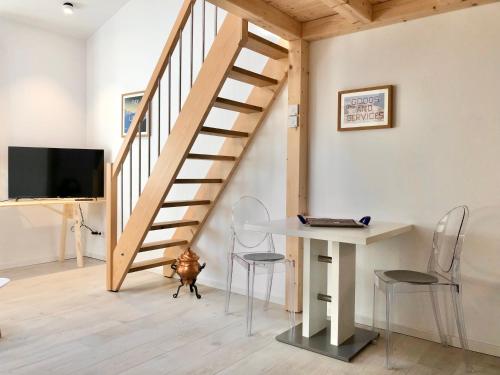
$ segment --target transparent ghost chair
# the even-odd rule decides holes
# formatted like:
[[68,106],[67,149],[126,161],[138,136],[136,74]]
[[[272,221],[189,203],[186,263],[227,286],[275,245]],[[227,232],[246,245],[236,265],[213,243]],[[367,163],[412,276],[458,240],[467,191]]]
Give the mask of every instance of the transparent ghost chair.
[[391,350],[391,315],[395,294],[413,292],[426,292],[430,294],[435,320],[442,345],[448,345],[449,341],[448,336],[444,334],[437,292],[439,288],[450,288],[455,320],[464,356],[467,371],[473,370],[468,355],[468,345],[462,303],[462,291],[460,275],[460,257],[469,215],[468,206],[458,206],[444,215],[436,226],[433,237],[431,254],[428,264],[426,273],[406,270],[375,271],[375,280],[373,294],[373,317],[372,330],[375,326],[376,298],[377,289],[385,293],[386,301],[386,367],[391,368],[390,354]]
[[289,306],[289,318],[291,327],[295,327],[295,315],[293,310],[295,281],[294,280],[294,262],[286,259],[284,255],[276,253],[272,235],[268,233],[261,233],[253,231],[249,231],[244,228],[245,223],[252,222],[270,222],[269,211],[259,199],[249,196],[243,196],[232,206],[232,221],[230,231],[230,241],[228,255],[225,313],[229,312],[233,271],[235,261],[244,267],[247,272],[247,309],[246,313],[247,323],[246,328],[248,337],[252,332],[254,285],[256,269],[262,269],[267,276],[266,291],[264,309],[268,309],[273,280],[273,276],[279,265],[283,265],[288,275],[287,280],[287,286]]

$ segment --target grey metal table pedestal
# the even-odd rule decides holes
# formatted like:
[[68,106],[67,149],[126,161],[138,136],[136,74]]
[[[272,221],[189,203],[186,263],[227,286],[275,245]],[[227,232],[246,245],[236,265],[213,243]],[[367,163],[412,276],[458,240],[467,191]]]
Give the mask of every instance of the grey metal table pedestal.
[[284,332],[276,337],[277,341],[291,345],[323,355],[344,361],[349,362],[362,350],[380,335],[376,332],[356,327],[354,335],[348,339],[342,344],[338,346],[330,345],[330,328],[328,327],[321,331],[311,337],[306,337],[302,336],[302,323],[294,328]]

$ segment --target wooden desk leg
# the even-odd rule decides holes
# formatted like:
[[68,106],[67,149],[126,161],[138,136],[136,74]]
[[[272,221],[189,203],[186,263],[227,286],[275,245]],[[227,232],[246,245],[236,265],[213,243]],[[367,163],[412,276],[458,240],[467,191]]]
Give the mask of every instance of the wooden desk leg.
[[305,337],[311,337],[322,330],[327,327],[327,304],[323,301],[318,300],[318,293],[326,294],[327,290],[327,269],[328,264],[324,263],[318,262],[318,255],[328,256],[328,241],[309,239],[304,239],[303,286],[303,318],[302,335]]
[[328,292],[332,300],[330,304],[331,324],[331,345],[339,346],[355,333],[354,317],[355,313],[355,286],[356,246],[352,244],[333,242],[328,242],[328,252],[332,259],[331,268],[328,274]]
[[78,204],[74,204],[73,207],[74,230],[75,240],[75,250],[77,259],[77,263],[78,267],[83,267],[84,265],[82,249],[81,230],[81,218]]
[[68,222],[68,218],[70,217],[69,212],[69,210],[71,207],[67,205],[63,205],[62,220],[59,249],[59,256],[58,258],[60,262],[63,262],[65,259],[66,250],[66,246]]

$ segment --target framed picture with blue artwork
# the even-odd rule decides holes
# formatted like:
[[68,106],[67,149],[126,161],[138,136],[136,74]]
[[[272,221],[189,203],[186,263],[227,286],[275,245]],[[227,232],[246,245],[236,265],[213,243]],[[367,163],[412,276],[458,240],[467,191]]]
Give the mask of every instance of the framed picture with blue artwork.
[[338,131],[348,131],[374,129],[391,128],[393,125],[393,85],[387,85],[360,89],[340,91],[338,94]]
[[[122,122],[121,131],[122,137],[125,137],[131,125],[135,115],[138,109],[139,104],[142,99],[144,92],[133,92],[133,93],[122,94]],[[149,109],[145,116],[140,125],[140,136],[146,137],[150,135],[150,111]]]

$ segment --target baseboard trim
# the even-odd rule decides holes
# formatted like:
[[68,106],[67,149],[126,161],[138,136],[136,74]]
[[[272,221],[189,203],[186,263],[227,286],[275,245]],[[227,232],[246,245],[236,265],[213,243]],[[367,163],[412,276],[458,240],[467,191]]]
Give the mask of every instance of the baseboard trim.
[[98,252],[92,252],[87,251],[84,255],[86,257],[95,259],[99,260],[104,261],[106,260],[104,255],[102,253]]
[[[200,284],[225,291],[226,287],[225,283],[210,278],[202,277],[198,280]],[[271,295],[270,301],[273,303],[284,306],[285,302],[284,298],[279,296]],[[246,288],[241,288],[237,286],[233,285],[232,288],[232,293],[246,296]],[[254,290],[254,298],[261,300],[265,300],[265,291]]]
[[[15,268],[30,266],[47,263],[55,262],[59,261],[57,256],[49,256],[45,257],[35,258],[19,262],[9,262],[0,264],[0,271]],[[88,252],[83,255],[86,257],[104,261],[104,257],[99,253]],[[65,260],[77,259],[75,253],[68,253],[65,258]]]
[[[440,341],[439,336],[437,332],[420,331],[409,327],[391,323],[393,332],[394,332],[435,342],[439,343]],[[470,350],[481,353],[499,357],[500,355],[500,346],[493,344],[469,339],[468,341]],[[356,318],[356,323],[367,326],[372,326],[372,321],[371,317],[361,316],[357,315]],[[456,336],[451,336],[451,345],[458,348],[461,348],[459,338]],[[379,329],[383,330],[384,328],[385,322],[381,321],[376,321],[375,325]]]
[[[46,257],[35,258],[23,261],[15,262],[9,262],[0,264],[0,270],[4,270],[14,268],[30,266],[34,265],[47,263],[59,261],[57,256],[48,256]],[[76,257],[75,254],[67,254],[66,258],[64,259],[73,259]]]

